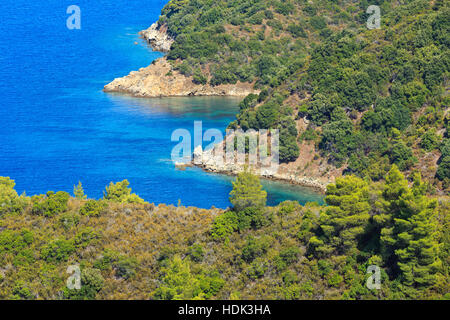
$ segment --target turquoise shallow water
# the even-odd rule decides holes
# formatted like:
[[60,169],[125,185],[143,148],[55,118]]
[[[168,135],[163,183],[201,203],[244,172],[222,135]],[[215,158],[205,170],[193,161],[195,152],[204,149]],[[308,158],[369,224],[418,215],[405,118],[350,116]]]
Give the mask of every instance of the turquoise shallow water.
[[[229,205],[228,194],[231,189],[230,177],[207,173],[192,167],[184,171],[176,170],[169,160],[172,148],[177,144],[170,141],[171,132],[178,128],[193,129],[194,121],[203,121],[204,130],[211,128],[224,129],[236,114],[239,100],[232,98],[182,98],[140,99],[102,92],[102,87],[113,79],[145,66],[162,55],[149,49],[137,36],[137,32],[147,27],[156,20],[165,1],[76,1],[82,12],[82,30],[70,30],[66,28],[66,8],[73,3],[57,0],[35,3],[25,0],[3,0],[0,15],[0,67],[0,176],[9,176],[17,181],[17,191],[32,194],[43,193],[49,190],[63,190],[71,192],[74,184],[81,180],[88,195],[94,198],[100,198],[105,186],[111,181],[129,180],[134,191],[149,202],[175,204],[192,205],[205,208],[213,206],[224,208]],[[307,189],[276,182],[264,181],[271,206],[287,199],[301,201],[321,201],[322,196]]]

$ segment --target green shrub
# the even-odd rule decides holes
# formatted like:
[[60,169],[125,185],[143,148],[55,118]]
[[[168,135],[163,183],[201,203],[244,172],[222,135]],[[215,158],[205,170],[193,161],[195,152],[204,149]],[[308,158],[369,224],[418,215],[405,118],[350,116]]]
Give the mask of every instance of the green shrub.
[[281,251],[279,255],[282,260],[282,261],[286,263],[286,265],[290,265],[297,261],[298,259],[298,255],[300,251],[299,248],[295,247],[290,247]]
[[94,200],[88,200],[83,206],[80,210],[80,214],[83,215],[92,217],[96,217],[101,215],[105,210],[107,208],[107,204],[103,201],[99,200],[100,201]]
[[284,15],[288,15],[294,12],[295,11],[295,7],[294,6],[291,2],[287,2],[283,1],[284,2],[278,1],[276,2],[275,3],[275,10],[276,12]]
[[221,278],[220,274],[216,271],[211,274],[212,275],[200,277],[200,282],[199,284],[202,291],[205,299],[209,299],[218,294],[225,284],[225,281]]
[[237,76],[236,75],[231,68],[230,68],[226,66],[221,66],[212,71],[212,77],[210,81],[211,86],[216,86],[222,84],[235,84],[238,80]]
[[438,162],[439,166],[436,175],[437,178],[442,181],[446,179],[450,180],[450,139],[446,138],[442,143],[440,147],[441,155],[442,153],[441,157]]
[[115,269],[115,276],[125,279],[129,279],[134,277],[136,273],[138,266],[138,262],[136,258],[120,254],[112,250],[105,250],[103,253],[101,258],[97,259],[94,263],[94,267],[103,270],[110,270]]
[[49,191],[45,196],[33,196],[32,199],[33,206],[32,209],[33,214],[42,215],[48,217],[52,217],[58,214],[65,212],[67,209],[68,202],[70,195],[66,192],[61,191],[54,193],[53,191]]
[[249,237],[246,242],[245,246],[242,249],[242,254],[241,256],[243,260],[249,263],[251,262],[258,257],[260,257],[266,253],[269,247],[269,243],[267,239],[265,238],[259,238]]
[[71,300],[93,300],[96,298],[97,294],[104,286],[105,281],[99,269],[86,268],[81,271],[81,290],[64,288],[64,298]]
[[138,263],[137,259],[133,257],[129,257],[121,256],[118,260],[114,265],[116,269],[116,276],[117,276],[124,279],[129,279],[135,276],[137,267],[138,267]]
[[21,213],[26,206],[28,201],[25,196],[18,196],[17,192],[14,190],[15,184],[14,180],[12,180],[8,177],[0,177],[0,217],[6,213]]
[[182,74],[188,77],[192,75],[193,73],[192,67],[191,67],[187,61],[185,62],[184,62],[179,66],[177,68],[180,72]]
[[183,299],[187,300],[204,298],[204,294],[200,286],[200,279],[191,270],[191,264],[189,259],[183,260],[178,256],[174,256],[169,262],[167,266],[162,268],[161,273],[160,285],[151,295],[153,299],[160,300],[178,300]]
[[77,186],[74,186],[74,190],[73,191],[75,198],[81,200],[85,200],[87,197],[84,192],[84,190],[81,182],[79,182]]
[[290,24],[289,26],[288,24],[287,30],[295,37],[306,37],[307,35],[301,25],[297,24]]
[[59,224],[63,227],[65,231],[67,231],[73,227],[74,227],[77,225],[78,225],[80,218],[79,214],[75,213],[68,212],[61,214],[59,218]]
[[193,75],[193,81],[195,84],[199,84],[206,85],[207,81],[208,81],[207,77],[206,77],[202,74],[200,70],[196,70]]
[[440,138],[436,133],[435,129],[431,129],[431,130],[426,131],[422,138],[419,145],[427,151],[431,151],[439,147],[440,143]]
[[128,188],[129,184],[128,180],[123,180],[122,182],[118,182],[115,184],[111,182],[109,186],[106,189],[104,193],[104,199],[107,200],[120,203],[144,203],[144,200],[135,194],[131,193],[132,189]]
[[299,249],[295,247],[289,247],[291,248],[284,249],[281,251],[279,255],[274,258],[274,265],[276,269],[280,272],[284,270],[290,265],[297,261],[299,252]]
[[203,260],[204,256],[204,250],[202,246],[198,244],[194,244],[193,246],[189,247],[188,251],[188,255],[190,256],[192,260],[196,262],[200,262]]
[[338,274],[335,274],[329,278],[328,283],[329,285],[334,287],[338,287],[342,284],[343,280],[344,280],[342,276]]
[[74,242],[75,247],[80,248],[85,248],[97,240],[100,239],[101,235],[100,232],[99,232],[95,230],[91,227],[87,227],[82,229],[75,235]]
[[100,258],[97,259],[94,263],[94,267],[100,270],[110,270],[113,268],[113,264],[117,261],[120,255],[116,252],[112,250],[109,249],[105,249]]
[[62,240],[57,239],[51,241],[41,249],[41,257],[48,262],[54,262],[58,263],[67,261],[70,255],[75,252],[75,247],[72,241],[61,239]]
[[228,239],[230,235],[234,233],[238,228],[238,218],[235,212],[231,211],[226,211],[220,215],[214,220],[213,225],[211,231],[211,235],[214,240],[223,240]]
[[295,272],[288,270],[282,274],[283,283],[288,286],[297,282],[298,282],[298,278]]
[[26,283],[22,280],[17,280],[13,289],[11,298],[9,299],[16,300],[30,300],[34,299],[34,295]]
[[315,16],[311,18],[310,21],[311,26],[316,30],[318,30],[322,29],[326,27],[326,22],[324,18],[320,16]]
[[17,267],[31,264],[35,261],[35,257],[34,253],[32,249],[24,249],[20,251],[14,256],[13,265]]
[[447,157],[443,157],[442,160],[440,160],[438,169],[436,175],[437,178],[442,181],[446,179],[450,179],[450,156],[445,156]]
[[263,12],[259,12],[253,15],[253,16],[248,19],[249,23],[254,25],[258,25],[262,24],[263,20],[265,17],[265,13]]
[[34,238],[33,234],[30,230],[26,229],[22,229],[21,231],[3,230],[0,234],[0,245],[3,250],[11,250],[24,248],[31,244]]
[[395,140],[392,145],[389,155],[391,162],[397,165],[400,170],[405,170],[411,167],[417,160],[413,155],[412,149],[405,144],[402,140]]
[[248,275],[250,279],[255,280],[264,277],[265,274],[268,269],[267,262],[262,259],[256,259],[256,260],[252,262],[248,270]]
[[250,228],[258,229],[266,225],[270,222],[266,214],[266,210],[262,207],[248,207],[244,209],[236,212],[236,215],[238,219],[238,227],[237,227],[239,231],[243,231]]

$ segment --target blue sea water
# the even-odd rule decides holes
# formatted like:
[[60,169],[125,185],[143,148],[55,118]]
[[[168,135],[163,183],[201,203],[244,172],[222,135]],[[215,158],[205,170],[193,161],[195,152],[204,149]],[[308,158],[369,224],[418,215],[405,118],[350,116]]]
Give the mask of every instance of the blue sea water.
[[[16,191],[39,195],[49,190],[64,190],[72,193],[73,185],[81,181],[89,197],[100,198],[105,186],[112,181],[129,180],[134,191],[149,202],[190,205],[206,208],[213,206],[223,208],[229,206],[228,196],[232,178],[225,176],[207,173],[192,167],[184,171],[176,170],[169,160],[172,148],[177,144],[170,141],[171,133],[178,128],[193,129],[194,121],[203,121],[203,127],[224,129],[237,113],[238,99],[213,97],[205,98],[182,98],[140,99],[102,92],[103,86],[115,78],[148,65],[163,54],[153,52],[136,34],[158,19],[159,13],[167,0],[104,1],[70,0],[31,1],[27,0],[1,0],[0,16],[0,176],[8,176],[16,181]],[[273,205],[285,200],[297,200],[302,203],[309,201],[322,201],[322,196],[309,189],[277,182],[263,181],[268,194],[268,203]],[[81,8],[81,30],[70,30],[66,27],[67,7],[74,4]]]

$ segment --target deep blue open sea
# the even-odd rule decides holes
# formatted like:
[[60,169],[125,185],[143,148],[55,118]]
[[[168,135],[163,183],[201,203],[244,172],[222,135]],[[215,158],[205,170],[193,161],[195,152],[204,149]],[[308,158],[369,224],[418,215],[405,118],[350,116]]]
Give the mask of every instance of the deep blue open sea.
[[[157,19],[162,8],[167,1],[147,0],[124,1],[60,0],[35,1],[25,0],[2,0],[0,7],[0,176],[8,176],[16,181],[16,190],[21,194],[24,190],[28,195],[44,193],[49,190],[73,191],[73,185],[81,181],[89,198],[100,198],[106,185],[113,181],[129,180],[134,191],[148,202],[174,204],[180,200],[182,205],[209,208],[213,205],[222,208],[229,206],[228,195],[231,189],[231,178],[204,172],[193,167],[184,171],[176,170],[170,159],[171,150],[177,144],[170,141],[171,133],[178,128],[193,129],[194,120],[203,120],[203,127],[225,129],[237,112],[238,100],[230,98],[184,98],[140,99],[103,93],[103,86],[115,78],[148,65],[163,54],[151,50],[137,35],[138,31],[148,28]],[[264,181],[264,186],[269,194],[269,204],[273,205],[287,199],[301,202],[322,200],[321,196],[308,189],[281,183]],[[74,4],[81,8],[81,30],[70,30],[66,27],[67,7]]]

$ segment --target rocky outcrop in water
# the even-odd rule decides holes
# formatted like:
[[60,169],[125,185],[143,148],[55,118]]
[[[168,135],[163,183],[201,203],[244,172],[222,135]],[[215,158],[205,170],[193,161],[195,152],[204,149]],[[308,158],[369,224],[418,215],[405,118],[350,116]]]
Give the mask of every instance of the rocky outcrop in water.
[[216,86],[196,84],[193,81],[192,77],[187,77],[178,72],[173,70],[165,58],[160,58],[147,67],[130,73],[129,75],[122,78],[118,78],[104,87],[104,92],[117,92],[130,94],[136,97],[158,97],[181,96],[245,96],[251,93],[257,93],[252,84],[248,83],[225,84]]
[[147,29],[140,32],[139,33],[142,37],[144,39],[150,44],[153,50],[163,52],[168,52],[173,44],[174,40],[167,32],[167,27],[163,25],[164,26],[158,26],[160,25],[156,22]]

